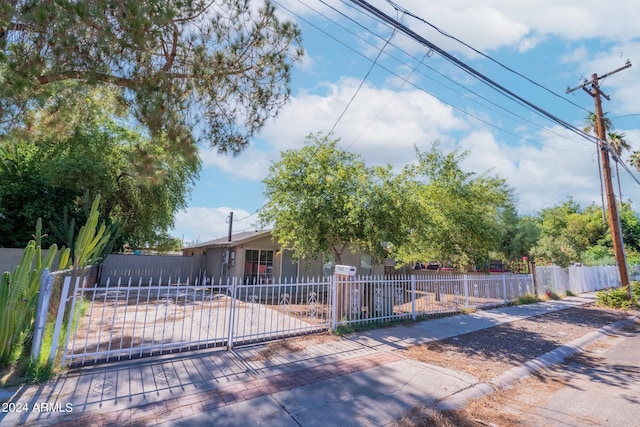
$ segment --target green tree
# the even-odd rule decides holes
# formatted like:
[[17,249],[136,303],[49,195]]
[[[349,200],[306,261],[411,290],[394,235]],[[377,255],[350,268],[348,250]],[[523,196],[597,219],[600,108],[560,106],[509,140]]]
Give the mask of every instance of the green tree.
[[[113,92],[122,110],[147,129],[152,140],[165,139],[180,151],[194,150],[193,135],[225,152],[239,153],[253,134],[288,100],[291,65],[301,57],[300,34],[294,23],[278,20],[275,9],[268,0],[258,9],[248,0],[223,0],[214,2],[154,0],[41,1],[14,1],[0,3],[0,121],[2,131],[29,128],[37,111],[48,106],[55,114],[66,111],[68,104],[79,104],[84,91],[68,90],[75,85],[87,88],[102,87]],[[66,117],[62,114],[57,122],[63,122]]]
[[407,213],[402,196],[402,178],[392,174],[389,168],[368,168],[357,155],[336,148],[338,141],[319,135],[308,135],[306,145],[302,149],[283,152],[279,161],[271,166],[268,176],[264,181],[267,201],[260,214],[261,224],[273,226],[273,235],[283,244],[291,248],[297,258],[310,259],[329,251],[339,265],[342,261],[344,250],[362,251],[379,260],[387,255],[388,248],[397,245],[407,233],[404,217]]
[[535,217],[527,216],[518,216],[514,205],[510,203],[502,212],[500,219],[500,225],[502,232],[502,239],[498,253],[506,260],[511,261],[518,261],[525,257],[531,256],[531,250],[538,240],[540,236],[540,229]]
[[461,170],[460,163],[467,154],[455,151],[445,154],[440,151],[438,143],[434,143],[430,151],[423,153],[417,151],[417,162],[407,168],[407,173],[413,177],[410,191],[404,195],[414,201],[410,204],[417,213],[409,216],[411,232],[407,243],[399,247],[394,254],[396,258],[406,263],[414,260],[451,262],[461,267],[481,263],[487,261],[491,252],[499,249],[503,233],[500,226],[500,215],[511,203],[511,191],[503,179],[485,173],[479,175]]
[[570,199],[561,204],[550,208],[543,209],[540,214],[540,222],[541,236],[536,246],[532,249],[532,253],[538,261],[554,263],[562,266],[581,261],[583,253],[590,247],[599,244],[605,236],[606,226],[601,220],[599,207],[592,205],[583,210],[574,200]]
[[632,250],[636,252],[640,252],[640,218],[639,214],[633,211],[630,203],[623,203],[620,208],[619,215],[625,247],[626,251]]
[[[21,144],[13,144],[5,146],[0,145],[0,247],[25,247],[33,237],[33,229],[39,217],[46,224],[58,224],[62,219],[62,212],[72,207],[73,194],[65,188],[57,187],[47,182],[42,173],[42,165],[38,160],[38,152],[36,146]],[[43,245],[48,246],[57,241],[49,230],[41,237]]]
[[[0,185],[0,216],[6,219],[0,227],[0,245],[16,247],[24,244],[32,237],[27,226],[42,216],[48,239],[61,244],[69,244],[63,236],[54,236],[54,229],[69,225],[72,218],[77,225],[83,223],[87,217],[89,200],[95,195],[102,194],[101,212],[106,223],[121,222],[123,233],[121,238],[133,246],[139,247],[155,241],[172,226],[175,212],[185,207],[188,194],[199,172],[199,163],[190,156],[184,157],[174,153],[162,138],[153,143],[138,132],[129,130],[108,117],[94,117],[74,129],[66,139],[58,140],[52,136],[31,142],[17,140],[0,151],[0,164],[4,164],[2,181]],[[69,230],[60,230],[59,234],[67,235]]]

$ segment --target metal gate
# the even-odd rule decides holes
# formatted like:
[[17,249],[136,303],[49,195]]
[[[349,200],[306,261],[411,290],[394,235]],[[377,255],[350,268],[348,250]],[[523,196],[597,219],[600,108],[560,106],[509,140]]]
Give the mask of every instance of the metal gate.
[[[194,283],[169,280],[142,282],[107,282],[106,286],[88,285],[96,282],[84,276],[64,279],[53,339],[55,344],[62,335],[64,343],[61,347],[62,364],[67,366],[127,359],[215,347],[227,347],[333,329],[341,325],[381,322],[460,311],[464,309],[490,307],[506,304],[534,291],[533,276],[512,274],[492,275],[452,274],[389,277],[366,276],[338,279],[334,277],[278,282],[244,282],[236,277]],[[44,324],[39,320],[33,344],[37,347]],[[52,363],[57,352],[54,346],[49,359]],[[45,278],[46,289],[51,289],[50,280]]]
[[[329,329],[329,294],[331,287],[331,278],[275,283],[244,283],[236,277],[192,283],[172,280],[134,284],[130,282],[108,283],[104,286],[88,286],[85,280],[76,280],[68,298],[64,289],[61,298],[62,311],[68,313],[65,320],[59,319],[56,329],[66,328],[65,344],[62,350],[62,364],[67,366],[127,359],[222,346],[226,347],[325,330]],[[71,304],[67,310],[64,306],[67,301]]]

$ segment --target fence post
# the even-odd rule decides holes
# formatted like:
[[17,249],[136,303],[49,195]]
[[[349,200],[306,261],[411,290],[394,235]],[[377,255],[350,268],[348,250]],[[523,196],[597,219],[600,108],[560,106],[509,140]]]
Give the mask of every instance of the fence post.
[[504,298],[504,304],[506,305],[508,301],[507,292],[506,277],[507,276],[503,274],[502,277],[503,284]]
[[[58,343],[63,321],[69,289],[72,277],[67,275],[64,279],[56,320],[49,359],[49,364],[53,365],[58,348]],[[69,315],[69,326],[67,332],[67,336],[65,339],[65,347],[68,340],[69,335],[71,332],[71,326],[74,315],[75,300]],[[80,279],[76,277],[77,281]],[[77,288],[77,283],[76,281],[76,290]],[[75,298],[75,291],[74,296]]]
[[[463,283],[465,298],[465,308],[468,308],[469,306],[469,289],[468,276],[469,275],[465,274],[463,276]],[[476,303],[477,305],[477,300]]]
[[529,264],[529,269],[532,276],[534,292],[536,298],[539,298],[538,287],[538,285],[536,275],[536,265],[535,261],[531,261]]
[[228,341],[227,348],[229,350],[233,350],[233,339],[234,341],[233,332],[235,324],[235,303],[237,295],[237,277],[234,276],[232,279],[231,290],[232,290],[231,295],[230,309],[229,318]]
[[338,295],[336,275],[332,275],[329,279],[330,281],[330,285],[331,295],[330,299],[331,309],[331,330],[335,330],[337,325],[338,301],[337,303]]
[[411,278],[411,285],[412,305],[412,319],[416,321],[416,309],[415,305],[416,301],[416,276],[415,274],[410,276]]
[[34,325],[35,325],[31,351],[31,360],[37,362],[39,358],[41,350],[44,329],[45,329],[49,303],[51,287],[53,282],[53,277],[48,269],[45,268],[42,272],[41,277],[40,287]]

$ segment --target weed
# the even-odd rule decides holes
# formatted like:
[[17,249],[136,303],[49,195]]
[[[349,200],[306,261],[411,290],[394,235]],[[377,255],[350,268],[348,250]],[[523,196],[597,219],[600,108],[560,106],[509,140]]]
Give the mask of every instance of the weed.
[[577,296],[576,294],[569,290],[566,291],[566,296],[568,297]]
[[25,376],[26,382],[31,383],[38,383],[46,381],[52,378],[54,374],[53,367],[47,363],[41,363],[38,361],[27,361],[23,369]]
[[386,327],[394,326],[399,324],[403,324],[408,321],[404,319],[402,320],[376,321],[363,323],[357,323],[342,325],[337,326],[333,333],[338,336],[345,335],[354,332],[359,332]]
[[520,296],[516,302],[515,301],[515,305],[520,305],[537,303],[539,301],[537,297],[535,295],[531,294],[526,294],[521,296]]

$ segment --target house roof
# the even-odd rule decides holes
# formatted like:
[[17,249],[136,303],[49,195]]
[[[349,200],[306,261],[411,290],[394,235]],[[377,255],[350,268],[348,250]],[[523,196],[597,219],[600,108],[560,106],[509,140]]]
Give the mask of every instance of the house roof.
[[248,243],[252,241],[257,240],[271,234],[271,230],[263,230],[250,231],[232,234],[231,241],[228,240],[228,236],[221,237],[213,240],[201,243],[183,248],[183,249],[202,248],[227,247],[234,247],[239,245]]

